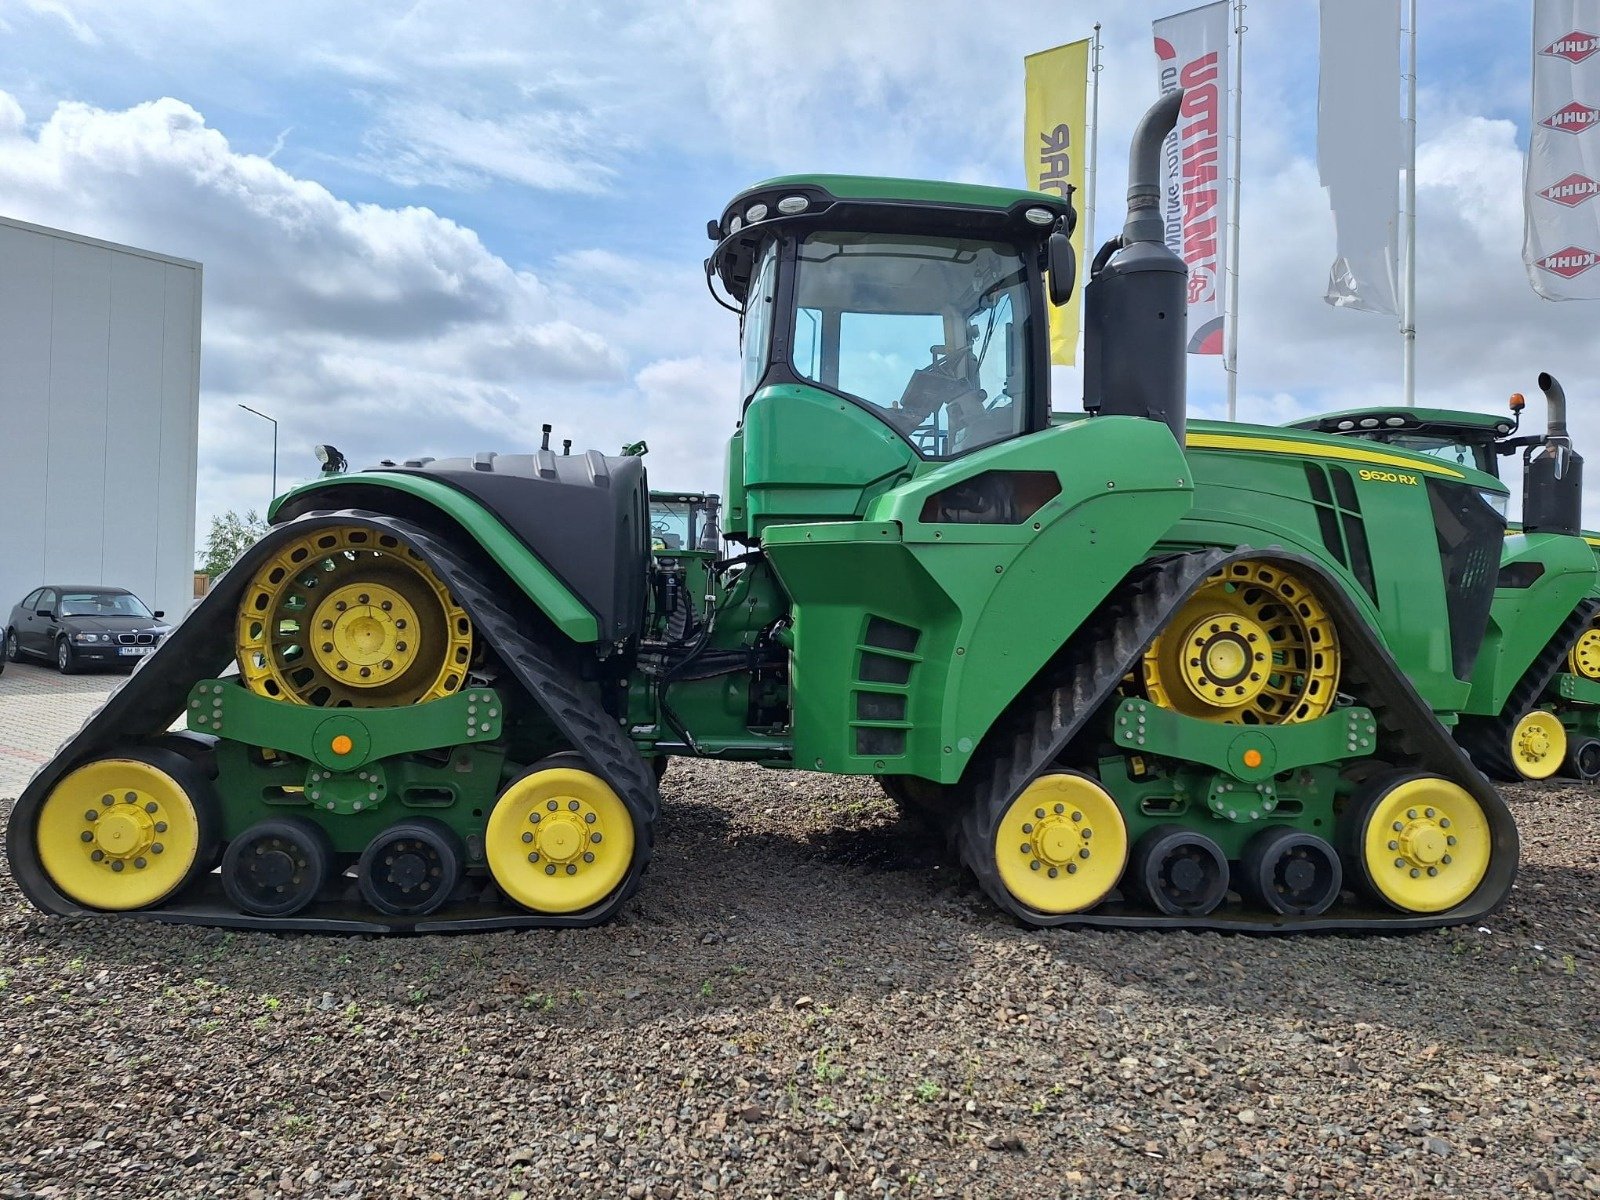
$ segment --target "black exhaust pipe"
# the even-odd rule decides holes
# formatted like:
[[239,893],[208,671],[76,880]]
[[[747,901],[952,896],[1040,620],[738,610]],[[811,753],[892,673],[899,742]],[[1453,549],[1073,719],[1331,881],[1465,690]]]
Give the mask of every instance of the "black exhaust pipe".
[[1576,536],[1582,532],[1582,478],[1583,458],[1572,449],[1566,418],[1566,398],[1561,383],[1549,374],[1541,372],[1537,383],[1548,401],[1547,434],[1538,448],[1531,448],[1525,455],[1523,485],[1523,522],[1525,530]]
[[1167,94],[1146,112],[1135,132],[1130,151],[1128,211],[1123,232],[1098,252],[1085,291],[1085,410],[1100,415],[1127,415],[1165,422],[1182,446],[1186,427],[1187,268],[1183,260],[1166,246],[1161,208],[1161,152],[1163,142],[1176,123],[1184,94],[1179,90]]

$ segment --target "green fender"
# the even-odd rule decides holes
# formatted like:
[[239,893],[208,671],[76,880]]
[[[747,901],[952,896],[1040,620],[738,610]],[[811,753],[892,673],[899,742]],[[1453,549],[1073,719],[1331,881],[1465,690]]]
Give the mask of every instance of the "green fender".
[[1510,692],[1581,600],[1596,588],[1596,558],[1583,539],[1558,534],[1518,533],[1506,537],[1500,561],[1501,579],[1511,577],[1506,568],[1525,563],[1542,565],[1543,571],[1526,587],[1496,587],[1485,637],[1472,678],[1472,691],[1465,711],[1473,715],[1498,716],[1506,703]]
[[518,538],[495,515],[472,498],[442,482],[413,474],[372,471],[356,474],[332,476],[301,485],[278,497],[269,508],[268,519],[274,523],[320,507],[385,509],[384,493],[398,493],[425,502],[459,527],[463,535],[479,546],[503,569],[515,586],[567,636],[579,644],[599,641],[599,622],[586,605]]
[[[1108,417],[1062,426],[979,451],[921,474],[869,501],[864,520],[767,526],[763,548],[794,604],[790,676],[795,764],[846,774],[911,774],[953,783],[991,725],[1103,599],[1151,550],[1187,508],[1192,494],[1188,465],[1166,425],[1132,418]],[[1014,525],[923,522],[930,496],[985,471],[1049,472],[1060,491]]]

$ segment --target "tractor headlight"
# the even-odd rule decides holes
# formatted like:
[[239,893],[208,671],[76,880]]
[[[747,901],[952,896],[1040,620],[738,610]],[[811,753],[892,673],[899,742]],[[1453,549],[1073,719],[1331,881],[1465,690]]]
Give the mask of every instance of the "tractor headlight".
[[1507,516],[1509,495],[1504,492],[1493,491],[1480,488],[1478,493],[1487,504],[1492,508],[1503,518]]

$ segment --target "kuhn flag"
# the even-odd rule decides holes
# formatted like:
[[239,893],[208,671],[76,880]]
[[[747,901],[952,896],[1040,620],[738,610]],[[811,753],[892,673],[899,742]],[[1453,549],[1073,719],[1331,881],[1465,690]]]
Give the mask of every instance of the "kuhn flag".
[[[1089,41],[1084,40],[1025,57],[1025,112],[1024,155],[1027,187],[1066,198],[1083,189],[1086,146],[1086,86]],[[1050,311],[1052,362],[1063,365],[1074,364],[1080,329],[1082,288],[1076,288],[1068,304]],[[1078,262],[1084,262],[1084,224],[1080,221],[1071,238]]]
[[1524,259],[1532,286],[1539,295],[1549,300],[1600,299],[1600,0],[1534,0],[1531,139],[1525,170],[1525,230]]
[[1189,353],[1220,355],[1224,347],[1224,266],[1226,259],[1228,184],[1224,163],[1230,83],[1229,43],[1230,19],[1228,0],[1221,1],[1155,21],[1153,31],[1162,95],[1182,87],[1185,93],[1177,125],[1164,146],[1166,173],[1163,203],[1167,244],[1186,261],[1189,271],[1187,319]]
[[1398,181],[1406,155],[1400,113],[1401,78],[1399,60],[1400,0],[1321,0],[1318,126],[1318,161],[1320,180],[1328,192],[1335,221],[1336,253],[1325,298],[1330,305],[1392,315],[1397,314]]

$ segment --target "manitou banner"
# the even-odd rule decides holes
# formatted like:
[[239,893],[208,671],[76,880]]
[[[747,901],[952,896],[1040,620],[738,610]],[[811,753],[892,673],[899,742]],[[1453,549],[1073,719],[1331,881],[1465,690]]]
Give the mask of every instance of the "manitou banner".
[[1524,259],[1532,287],[1547,300],[1600,299],[1600,164],[1600,6],[1600,0],[1534,0],[1531,138],[1525,171],[1525,232]]
[[1398,182],[1406,155],[1400,112],[1400,0],[1322,0],[1320,7],[1320,49],[1318,163],[1321,182],[1328,192],[1336,228],[1336,253],[1325,298],[1333,306],[1397,315]]
[[[1027,186],[1065,198],[1083,190],[1086,147],[1086,89],[1089,41],[1084,40],[1025,57],[1025,117],[1024,152]],[[1082,288],[1077,288],[1068,304],[1050,311],[1052,362],[1062,365],[1074,365],[1080,330]],[[1084,263],[1084,223],[1080,220],[1071,239],[1078,263]]]
[[1162,95],[1181,88],[1185,93],[1177,125],[1165,144],[1165,193],[1163,201],[1167,244],[1188,264],[1188,352],[1220,356],[1224,348],[1224,267],[1226,260],[1228,188],[1224,160],[1230,83],[1229,44],[1230,22],[1229,3],[1221,1],[1155,21],[1153,31]]

